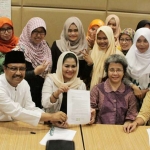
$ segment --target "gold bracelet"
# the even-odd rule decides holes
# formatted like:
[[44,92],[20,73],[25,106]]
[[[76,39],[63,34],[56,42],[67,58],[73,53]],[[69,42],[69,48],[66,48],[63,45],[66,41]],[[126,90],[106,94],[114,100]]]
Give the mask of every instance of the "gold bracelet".
[[53,91],[52,95],[55,99],[59,99],[58,98],[54,96],[54,92]]

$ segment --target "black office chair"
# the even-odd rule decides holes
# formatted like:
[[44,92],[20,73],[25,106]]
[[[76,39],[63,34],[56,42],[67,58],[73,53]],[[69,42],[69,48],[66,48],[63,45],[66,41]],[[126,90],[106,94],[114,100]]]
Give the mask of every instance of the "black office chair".
[[60,140],[48,140],[46,144],[46,150],[75,150],[75,146],[74,141]]

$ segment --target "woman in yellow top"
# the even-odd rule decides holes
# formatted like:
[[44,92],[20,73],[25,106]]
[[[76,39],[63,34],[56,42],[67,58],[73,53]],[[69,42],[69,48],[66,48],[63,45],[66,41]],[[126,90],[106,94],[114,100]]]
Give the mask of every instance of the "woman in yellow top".
[[93,86],[101,82],[102,82],[102,80],[105,76],[104,67],[104,63],[105,61],[108,57],[109,56],[113,54],[118,54],[122,55],[124,54],[120,51],[116,49],[115,45],[115,41],[112,29],[108,26],[103,26],[99,28],[98,29],[96,35],[96,41],[92,50],[91,55],[91,56],[93,60],[94,66],[93,64],[93,69],[91,83],[90,89],[92,89]]

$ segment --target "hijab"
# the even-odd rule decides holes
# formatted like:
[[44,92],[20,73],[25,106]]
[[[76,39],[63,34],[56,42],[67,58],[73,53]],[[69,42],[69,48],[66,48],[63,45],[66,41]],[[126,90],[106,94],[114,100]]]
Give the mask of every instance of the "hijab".
[[105,23],[105,25],[108,25],[108,23],[113,17],[115,19],[116,23],[116,30],[114,34],[114,36],[117,40],[115,41],[115,45],[118,46],[119,45],[119,41],[118,37],[119,39],[119,35],[121,31],[120,25],[120,21],[119,17],[113,14],[108,16],[107,17]]
[[[61,40],[56,40],[56,44],[61,52],[69,51],[73,52],[77,55],[79,60],[82,60],[83,58],[81,53],[79,52],[82,50],[87,49],[87,43],[83,27],[81,21],[80,22],[79,18],[75,17],[71,17],[67,19],[64,25],[64,27],[61,34],[60,39]],[[69,41],[68,34],[68,30],[71,24],[75,24],[77,26],[78,30],[78,36],[77,40],[72,42],[73,41]]]
[[[133,44],[130,49],[126,56],[127,61],[128,63],[128,67],[127,71],[130,77],[133,79],[137,80],[139,83],[139,87],[140,85],[141,89],[146,89],[148,86],[149,81],[150,67],[150,29],[146,28],[139,28],[135,33],[134,37]],[[149,44],[149,47],[147,51],[143,53],[140,53],[136,46],[136,43],[138,39],[140,36],[144,36],[147,40]]]
[[[102,20],[98,19],[94,19],[90,24],[88,28],[88,30],[86,38],[91,40],[88,40],[88,46],[91,48],[93,48],[93,44],[95,40],[96,39],[91,38],[90,34],[90,30],[93,26],[97,26],[100,27],[104,25],[104,22]],[[90,42],[91,41],[93,42]]]
[[150,21],[148,20],[141,20],[138,24],[135,31],[141,28],[145,27],[146,24],[149,24],[150,26]]
[[46,69],[44,73],[39,76],[45,77],[46,74],[51,71],[52,63],[51,53],[50,49],[45,40],[42,40],[39,44],[35,45],[31,42],[31,37],[32,31],[36,29],[36,28],[43,27],[45,30],[46,32],[46,25],[44,20],[38,17],[34,17],[29,20],[24,28],[20,37],[19,44],[22,49],[24,49],[25,55],[25,59],[32,64],[33,68],[35,68],[40,65],[45,61],[49,62],[49,66]]
[[[78,58],[75,54],[75,53],[68,51],[67,52],[63,52],[59,57],[57,64],[57,66],[56,73],[50,74],[47,75],[53,80],[53,81],[57,87],[59,87],[64,84],[65,85],[66,85],[71,88],[75,89],[79,89],[78,88],[83,82],[83,81],[79,79],[81,78],[77,78],[78,73],[79,69],[79,63]],[[62,69],[62,67],[65,55],[69,53],[71,53],[75,55],[77,59],[77,68],[76,72],[70,81],[69,81],[65,83],[64,82],[63,74]]]
[[[94,62],[92,77],[91,85],[90,89],[91,88],[95,85],[102,81],[102,78],[105,77],[104,67],[104,63],[105,61],[108,57],[109,56],[116,53],[115,42],[113,32],[111,28],[112,27],[106,26],[100,26],[102,27],[98,28],[96,35],[96,39],[93,49],[91,53],[91,56],[93,60],[93,64]],[[100,31],[104,32],[108,39],[108,46],[107,50],[101,50],[97,43],[97,36]]]
[[18,43],[18,37],[14,36],[14,32],[13,25],[12,21],[8,18],[4,17],[1,17],[0,20],[0,28],[5,24],[7,24],[11,26],[12,28],[12,35],[11,39],[6,41],[7,40],[3,40],[0,36],[0,52],[5,53],[9,52],[14,48],[15,48]]
[[[126,28],[122,30],[119,36],[119,40],[120,40],[122,35],[128,35],[131,39],[133,44],[133,40],[135,32],[132,28]],[[127,50],[122,50],[121,46],[119,46],[116,48],[122,51],[124,55],[126,55],[129,49]]]

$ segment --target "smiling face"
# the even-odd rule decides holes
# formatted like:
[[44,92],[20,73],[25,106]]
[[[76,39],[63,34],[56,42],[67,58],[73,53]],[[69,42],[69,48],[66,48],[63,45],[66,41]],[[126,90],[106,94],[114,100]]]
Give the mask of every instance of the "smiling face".
[[31,42],[35,45],[39,44],[44,38],[46,34],[44,28],[43,27],[39,27],[39,28],[34,29],[31,34]]
[[129,35],[125,34],[122,34],[119,40],[120,45],[122,50],[129,50],[132,45],[132,40]]
[[92,29],[89,29],[89,36],[93,39],[95,39],[96,32],[99,27],[100,26],[95,25],[90,28]]
[[13,29],[12,26],[11,26],[8,24],[4,24],[0,29],[0,38],[6,41],[9,41],[12,37],[13,33]]
[[114,18],[110,19],[110,20],[107,25],[108,27],[109,25],[112,29],[114,34],[116,31],[116,22]]
[[136,46],[140,53],[143,53],[147,51],[149,47],[149,44],[147,40],[144,36],[141,36],[137,39]]
[[97,43],[101,50],[107,50],[108,49],[109,41],[108,43],[108,38],[107,37],[103,31],[100,31],[97,35]]
[[109,81],[113,84],[120,84],[122,81],[122,79],[124,75],[123,67],[122,64],[118,63],[110,63],[108,69],[108,75]]
[[77,26],[75,24],[71,24],[68,30],[68,40],[72,42],[76,41],[78,38],[79,34]]
[[65,59],[65,60],[62,66],[62,72],[64,80],[64,82],[66,82],[72,79],[76,73],[77,69],[77,65],[75,59],[73,58],[69,58]]
[[[9,63],[11,64],[7,64],[7,66],[4,66],[4,70],[6,78],[9,84],[14,87],[18,87],[16,86],[22,81],[25,76],[25,69],[26,65],[22,63]],[[18,69],[19,67],[19,71]]]

